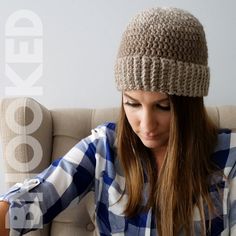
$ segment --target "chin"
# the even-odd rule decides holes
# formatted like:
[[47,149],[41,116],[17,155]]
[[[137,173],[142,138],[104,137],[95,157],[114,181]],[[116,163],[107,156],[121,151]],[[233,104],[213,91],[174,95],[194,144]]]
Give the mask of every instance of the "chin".
[[162,147],[164,145],[161,144],[157,141],[148,141],[144,140],[146,141],[141,140],[144,146],[148,147],[146,148],[154,149]]

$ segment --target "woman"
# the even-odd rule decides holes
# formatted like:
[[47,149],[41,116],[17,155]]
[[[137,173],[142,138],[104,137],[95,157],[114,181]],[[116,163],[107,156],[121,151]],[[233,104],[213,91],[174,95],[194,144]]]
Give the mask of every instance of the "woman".
[[[203,27],[195,17],[184,10],[173,8],[153,8],[137,14],[128,25],[122,38],[115,67],[115,76],[118,90],[122,91],[122,103],[119,124],[107,123],[94,129],[91,135],[80,142],[62,158],[56,161],[40,175],[1,196],[1,235],[9,235],[4,228],[5,213],[9,210],[10,222],[16,211],[23,208],[25,213],[30,205],[25,201],[30,199],[30,194],[34,194],[33,202],[39,204],[40,212],[44,224],[48,223],[77,197],[81,198],[89,191],[93,190],[95,199],[97,232],[101,235],[160,235],[164,236],[183,235],[231,235],[236,234],[236,214],[234,192],[235,192],[234,181],[236,156],[233,151],[236,145],[230,130],[220,130],[211,122],[206,113],[202,97],[208,95],[209,75],[207,47]],[[23,215],[19,226],[12,225],[12,234],[21,235],[38,226],[32,222],[28,226]],[[47,201],[40,202],[37,198],[40,192]]]

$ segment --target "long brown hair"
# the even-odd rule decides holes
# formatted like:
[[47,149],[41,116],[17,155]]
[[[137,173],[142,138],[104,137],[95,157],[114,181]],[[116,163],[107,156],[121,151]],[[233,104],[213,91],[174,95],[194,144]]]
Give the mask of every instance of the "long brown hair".
[[[193,235],[193,213],[195,205],[198,209],[201,217],[201,231],[204,236],[210,229],[210,223],[206,229],[205,222],[206,218],[203,206],[207,206],[209,214],[209,220],[214,210],[214,205],[212,201],[208,190],[210,185],[209,181],[211,174],[219,171],[210,158],[217,141],[217,128],[209,118],[205,109],[202,97],[187,97],[170,95],[171,113],[169,140],[166,154],[160,171],[157,173],[156,163],[149,149],[143,145],[141,141],[133,131],[126,117],[124,109],[122,105],[119,122],[117,128],[117,147],[118,157],[123,167],[126,180],[126,191],[128,195],[128,200],[125,211],[126,216],[131,217],[143,210],[147,210],[151,208],[155,209],[156,215],[157,228],[160,235],[165,236],[173,236],[178,234],[183,229],[186,235]],[[144,208],[139,203],[143,201],[144,179],[147,178],[149,189],[146,204]]]

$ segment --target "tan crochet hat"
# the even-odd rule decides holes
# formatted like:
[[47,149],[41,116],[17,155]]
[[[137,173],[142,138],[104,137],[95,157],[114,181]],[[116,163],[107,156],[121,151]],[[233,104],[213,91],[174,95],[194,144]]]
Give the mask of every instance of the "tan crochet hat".
[[157,91],[169,94],[188,96],[204,96],[208,94],[209,80],[209,74],[207,46],[203,27],[199,21],[192,15],[188,12],[177,8],[153,8],[137,14],[129,24],[123,34],[115,66],[115,77],[118,90],[126,91],[131,90]]

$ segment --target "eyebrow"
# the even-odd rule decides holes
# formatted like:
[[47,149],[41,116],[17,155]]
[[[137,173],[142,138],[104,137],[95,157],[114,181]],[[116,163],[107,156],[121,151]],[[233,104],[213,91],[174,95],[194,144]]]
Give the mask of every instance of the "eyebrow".
[[[138,100],[129,95],[125,93],[123,93],[123,95],[131,99],[136,102],[140,102]],[[168,97],[161,99],[154,102],[159,102],[157,103],[162,102],[163,102],[167,100],[169,101],[169,98]]]

